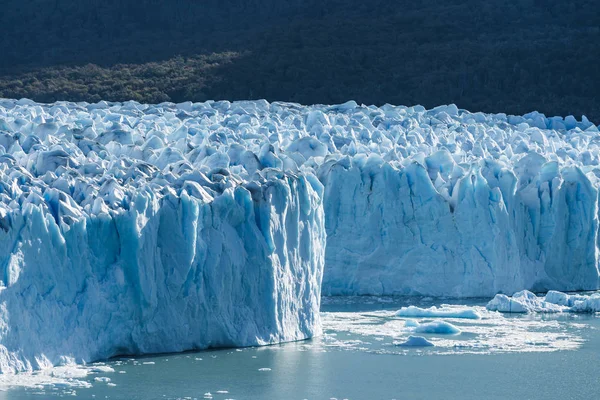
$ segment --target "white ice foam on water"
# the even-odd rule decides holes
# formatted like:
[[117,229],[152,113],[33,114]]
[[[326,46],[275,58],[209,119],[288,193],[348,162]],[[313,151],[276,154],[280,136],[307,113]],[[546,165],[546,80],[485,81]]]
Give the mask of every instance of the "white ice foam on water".
[[504,313],[559,313],[563,312],[582,313],[591,313],[600,312],[600,294],[596,293],[588,295],[580,294],[568,294],[556,291],[550,291],[544,296],[537,297],[535,294],[525,290],[516,293],[511,297],[501,294],[496,295],[486,306],[488,310],[497,311]]
[[[114,368],[104,365],[77,365],[71,364],[46,369],[33,372],[11,373],[7,373],[0,375],[0,391],[5,391],[15,387],[34,389],[41,391],[40,395],[48,391],[60,390],[60,394],[68,394],[77,389],[86,389],[92,387],[92,383],[85,379],[98,373],[110,373],[114,372]],[[94,377],[94,382],[110,383],[111,379],[108,377]]]
[[180,351],[210,347],[259,345],[307,338],[319,333],[319,294],[362,295],[490,296],[522,290],[589,290],[599,288],[598,190],[600,173],[600,145],[598,128],[586,119],[547,117],[535,112],[523,116],[471,113],[452,105],[426,110],[422,107],[368,106],[355,104],[305,106],[261,101],[144,104],[98,102],[40,104],[27,100],[1,100],[0,108],[0,372],[34,370],[64,363],[66,356],[79,364],[116,355]]

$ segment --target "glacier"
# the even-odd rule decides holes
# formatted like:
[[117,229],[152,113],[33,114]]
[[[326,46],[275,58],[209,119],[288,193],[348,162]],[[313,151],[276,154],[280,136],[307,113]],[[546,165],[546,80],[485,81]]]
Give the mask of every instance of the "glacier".
[[486,297],[523,290],[594,290],[599,288],[598,192],[600,172],[600,136],[597,127],[584,117],[548,117],[536,112],[520,116],[474,113],[449,105],[427,110],[420,106],[365,106],[352,102],[329,106],[260,101],[142,104],[134,102],[68,103],[41,104],[28,100],[0,100],[0,372],[96,360],[119,354],[140,354],[228,346],[248,346],[308,338],[320,333],[319,311],[320,295],[400,295]]
[[[108,108],[20,106],[6,108],[4,103],[0,112],[2,159],[0,166],[0,278],[0,372],[26,371],[76,362],[83,363],[118,355],[172,352],[211,347],[249,346],[304,339],[320,333],[319,312],[325,236],[321,183],[310,173],[300,175],[267,168],[246,175],[218,164],[207,166],[185,160],[180,151],[165,140],[168,125],[148,112],[132,118],[126,106],[116,114]],[[135,125],[131,131],[117,128]]]

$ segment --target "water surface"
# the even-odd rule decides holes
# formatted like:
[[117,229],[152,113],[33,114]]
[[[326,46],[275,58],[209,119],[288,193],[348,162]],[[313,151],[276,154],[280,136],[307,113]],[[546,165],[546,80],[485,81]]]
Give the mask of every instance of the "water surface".
[[[80,376],[70,370],[55,373],[54,378],[73,382],[79,382],[80,387],[49,382],[19,386],[0,392],[0,399],[35,399],[74,395],[81,398],[138,399],[431,399],[439,398],[452,399],[595,399],[600,391],[600,316],[574,314],[505,316],[484,311],[485,300],[457,301],[453,303],[473,307],[484,316],[479,320],[444,318],[462,331],[459,335],[419,334],[434,343],[435,347],[411,348],[397,346],[410,336],[415,334],[404,318],[394,317],[394,311],[411,303],[424,307],[454,302],[449,300],[380,298],[325,298],[322,310],[324,335],[308,341],[259,348],[231,349],[164,355],[153,357],[116,359],[94,365],[98,372],[86,371]],[[415,322],[422,323],[434,320],[430,318],[417,318]]]

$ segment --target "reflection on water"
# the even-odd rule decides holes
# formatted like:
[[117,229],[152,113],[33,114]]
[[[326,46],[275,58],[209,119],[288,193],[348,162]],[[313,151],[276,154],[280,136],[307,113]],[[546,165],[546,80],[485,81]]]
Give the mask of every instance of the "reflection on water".
[[[438,300],[423,298],[351,298],[324,298],[322,310],[324,336],[307,341],[259,348],[232,349],[113,360],[86,367],[67,367],[37,374],[12,377],[11,383],[4,376],[4,391],[0,393],[0,399],[26,399],[73,395],[84,398],[173,399],[385,399],[402,398],[419,399],[444,398],[448,399],[563,398],[595,398],[600,391],[598,355],[600,348],[600,318],[594,315],[523,315],[507,316],[486,311],[484,307],[486,300]],[[481,319],[471,320],[448,318],[442,319],[460,330],[458,334],[416,333],[418,325],[437,320],[432,318],[409,319],[396,317],[394,312],[403,306],[414,305],[424,308],[443,303],[459,308],[471,307],[481,315]],[[421,348],[399,347],[398,343],[417,334],[434,343],[435,347]],[[21,385],[7,390],[6,383]]]

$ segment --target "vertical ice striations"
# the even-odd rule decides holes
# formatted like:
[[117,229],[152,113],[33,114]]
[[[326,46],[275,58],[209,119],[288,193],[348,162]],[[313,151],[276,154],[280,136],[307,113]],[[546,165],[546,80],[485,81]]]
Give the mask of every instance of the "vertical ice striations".
[[324,198],[327,234],[326,265],[324,293],[337,295],[356,294],[386,294],[473,297],[528,288],[540,291],[556,288],[567,290],[597,289],[598,285],[597,255],[598,225],[598,191],[578,167],[565,168],[549,178],[539,171],[529,183],[518,188],[513,184],[518,180],[512,172],[483,166],[474,166],[451,186],[452,192],[435,188],[426,167],[415,162],[397,169],[386,163],[367,165],[353,162],[347,168],[336,162],[323,178],[326,189]]
[[[541,291],[552,289],[573,290],[598,289],[598,279],[598,129],[584,120],[567,129],[551,130],[530,126],[562,123],[556,119],[548,120],[536,113],[523,117],[463,113],[451,106],[428,111],[413,112],[412,118],[397,118],[396,124],[410,129],[387,128],[387,137],[380,136],[381,129],[370,130],[368,140],[356,137],[342,148],[349,155],[322,164],[318,171],[326,189],[324,198],[327,234],[326,265],[323,292],[332,295],[361,294],[385,294],[471,297],[486,296],[500,292],[511,293],[524,288]],[[380,116],[397,108],[387,107],[371,111]],[[385,138],[400,145],[388,144],[382,148]]]
[[[323,187],[311,173],[293,174],[262,167],[250,174],[245,171],[195,164],[186,158],[198,148],[173,149],[168,139],[153,151],[145,151],[163,138],[160,132],[143,141],[138,136],[147,134],[140,126],[138,133],[113,135],[102,144],[100,138],[108,136],[104,131],[88,140],[85,133],[71,127],[60,132],[48,123],[40,122],[30,133],[2,132],[5,142],[13,141],[0,166],[0,371],[30,370],[68,362],[87,362],[121,354],[139,354],[180,351],[220,346],[249,346],[304,339],[320,333],[319,311],[325,240],[324,219],[321,202]],[[39,106],[21,108],[21,112],[47,119],[50,115]],[[79,118],[87,118],[80,109],[72,112]],[[5,121],[11,130],[19,119]],[[98,120],[118,119],[111,113]],[[124,145],[117,141],[129,136]]]
[[21,211],[4,217],[9,230],[0,232],[0,240],[8,258],[4,274],[7,284],[0,294],[4,329],[0,333],[0,366],[3,371],[34,369],[67,361],[66,356],[77,362],[101,359],[120,354],[138,354],[179,351],[209,347],[258,345],[308,338],[320,331],[318,316],[323,257],[324,228],[319,199],[305,178],[282,177],[268,180],[252,195],[245,187],[229,188],[213,199],[196,198],[183,189],[179,195],[168,194],[159,199],[149,191],[134,195],[130,209],[117,212],[104,212],[75,219],[68,215],[67,204],[57,199],[57,215],[53,216],[42,206],[27,204]]
[[0,100],[0,370],[30,369],[72,360],[87,361],[122,353],[147,353],[221,346],[239,346],[302,339],[319,332],[318,308],[322,282],[324,294],[412,294],[450,296],[487,296],[524,290],[567,290],[596,289],[599,285],[598,191],[600,172],[599,129],[585,118],[548,118],[536,112],[521,117],[468,112],[451,105],[428,110],[421,107],[359,106],[353,102],[332,106],[309,106],[261,101],[145,105],[136,103],[60,103],[44,105],[25,100]]

